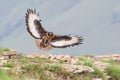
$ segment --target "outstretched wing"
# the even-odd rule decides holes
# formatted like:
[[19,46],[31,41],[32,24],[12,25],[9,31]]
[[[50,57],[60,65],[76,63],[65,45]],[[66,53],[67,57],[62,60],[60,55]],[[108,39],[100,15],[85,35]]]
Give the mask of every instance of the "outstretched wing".
[[36,12],[35,8],[34,10],[30,9],[28,9],[25,17],[26,25],[27,26],[27,30],[30,34],[32,36],[37,39],[41,38],[41,36],[45,33],[46,33],[45,29],[43,28],[40,22],[41,21],[39,17],[39,13],[36,13]]
[[66,36],[68,35],[61,36],[55,35],[53,39],[51,41],[51,45],[56,48],[63,48],[72,46],[82,44],[83,39],[81,38],[83,37],[73,36]]

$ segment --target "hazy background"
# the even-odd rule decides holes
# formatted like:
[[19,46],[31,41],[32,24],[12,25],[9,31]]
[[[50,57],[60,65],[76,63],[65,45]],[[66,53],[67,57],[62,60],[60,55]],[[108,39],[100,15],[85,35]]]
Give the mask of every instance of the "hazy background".
[[[119,54],[120,52],[120,0],[10,0],[2,0],[0,3],[0,45],[5,47],[12,48],[20,52],[26,53],[27,54],[35,52],[41,53],[45,53],[48,52],[54,54],[68,54],[73,55],[94,54],[115,54],[115,53]],[[84,40],[83,44],[78,46],[69,48],[61,49],[53,49],[49,51],[43,51],[38,49],[35,44],[34,39],[34,38],[29,35],[26,29],[25,22],[25,16],[26,10],[29,8],[35,9],[40,13],[40,17],[42,21],[42,26],[43,24],[44,28],[57,34],[61,34],[82,35],[84,39]]]

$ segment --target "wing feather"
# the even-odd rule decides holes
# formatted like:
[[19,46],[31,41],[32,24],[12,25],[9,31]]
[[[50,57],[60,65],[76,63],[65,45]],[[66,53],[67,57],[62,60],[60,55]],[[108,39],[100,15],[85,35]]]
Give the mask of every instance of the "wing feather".
[[82,44],[83,39],[81,38],[83,37],[74,36],[70,36],[64,35],[66,36],[55,36],[51,41],[51,45],[56,48],[63,48],[72,46]]
[[36,12],[35,8],[34,10],[30,9],[28,9],[25,17],[26,27],[27,25],[27,30],[30,34],[32,36],[37,39],[41,38],[42,34],[46,32],[44,28],[42,26],[40,22],[41,21],[38,14],[40,13],[36,13]]

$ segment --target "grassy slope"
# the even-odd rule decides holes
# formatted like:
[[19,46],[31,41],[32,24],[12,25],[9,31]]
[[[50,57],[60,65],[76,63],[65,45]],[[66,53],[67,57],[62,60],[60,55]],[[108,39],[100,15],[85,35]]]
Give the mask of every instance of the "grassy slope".
[[[105,72],[103,72],[94,65],[92,61],[87,60],[88,57],[95,57],[86,55],[88,56],[80,57],[79,56],[79,61],[74,65],[83,65],[91,67],[96,71],[94,73],[84,72],[86,73],[76,74],[72,73],[63,68],[62,64],[63,65],[66,64],[63,60],[62,62],[60,61],[56,62],[55,60],[55,62],[48,59],[46,59],[38,57],[34,58],[34,59],[26,57],[27,56],[24,56],[18,59],[8,60],[10,61],[2,65],[2,67],[6,67],[11,68],[10,70],[6,71],[2,69],[0,69],[0,80],[28,80],[32,79],[41,80],[93,80],[91,79],[97,77],[104,79],[102,80],[107,80],[106,77],[107,77],[105,73],[106,73],[111,76],[113,80],[115,79],[116,80],[120,80],[120,75],[119,77],[120,71],[120,65],[114,61],[110,60],[106,61],[111,64],[111,65],[107,67]],[[0,53],[2,53],[6,51],[9,51],[9,49],[0,48]],[[20,69],[17,68],[21,67],[20,68]]]

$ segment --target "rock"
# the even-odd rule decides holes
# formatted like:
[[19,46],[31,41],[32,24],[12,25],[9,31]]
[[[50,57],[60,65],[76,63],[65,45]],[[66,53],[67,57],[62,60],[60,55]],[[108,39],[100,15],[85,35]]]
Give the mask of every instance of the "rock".
[[120,63],[120,55],[112,55],[115,57],[112,57],[113,60],[119,63]]
[[0,62],[0,66],[1,66],[9,61],[7,60],[1,60]]
[[33,79],[29,77],[24,77],[24,80],[39,80],[37,79]]
[[0,67],[1,69],[6,70],[10,70],[12,68],[6,67]]
[[39,57],[44,58],[51,59],[51,58],[53,55],[49,53],[44,53],[46,54],[39,55]]
[[50,60],[56,60],[57,59],[57,55],[52,55],[54,56],[51,56]]
[[4,56],[0,56],[0,60],[4,60]]
[[77,63],[78,59],[79,58],[72,58],[71,60],[71,64],[73,64]]
[[119,58],[120,60],[120,54],[111,54],[109,55],[100,55],[95,57],[100,58],[110,58],[108,59]]
[[64,68],[69,71],[74,73],[78,73],[89,72],[94,72],[94,68],[93,70],[91,67],[79,65],[64,65]]
[[94,78],[91,80],[103,80],[100,78]]
[[104,71],[106,68],[107,67],[109,66],[109,63],[102,62],[98,61],[94,62],[93,64],[102,71]]
[[56,59],[60,60],[64,60],[66,62],[75,63],[77,59],[69,55],[58,55]]
[[65,55],[64,58],[65,61],[69,61],[69,63],[72,59],[72,56],[68,55]]
[[17,55],[16,51],[11,49],[10,51],[4,52],[2,53],[4,54],[0,55],[4,57],[4,59],[11,59],[12,57]]
[[44,58],[49,58],[50,59],[53,55],[49,53],[45,53],[44,56]]
[[60,60],[64,60],[65,55],[64,57],[64,55],[61,55],[57,56],[57,59]]
[[111,76],[106,75],[108,76],[105,77],[109,80],[111,79]]
[[110,58],[110,56],[108,55],[98,55],[100,56],[96,56],[96,58]]
[[39,54],[35,53],[31,53],[33,54],[27,55],[28,58],[32,58],[39,57]]

